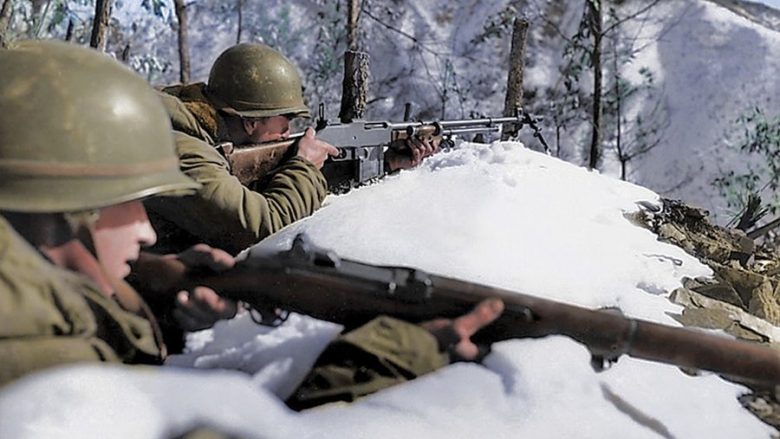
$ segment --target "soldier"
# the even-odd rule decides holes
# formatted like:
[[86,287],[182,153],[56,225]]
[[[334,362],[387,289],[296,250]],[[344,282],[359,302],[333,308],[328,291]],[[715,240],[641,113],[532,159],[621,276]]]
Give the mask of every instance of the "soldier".
[[[119,361],[137,363],[159,363],[166,353],[153,315],[138,294],[120,280],[130,272],[128,263],[138,257],[140,246],[154,243],[156,237],[148,221],[140,199],[161,194],[180,195],[193,192],[199,186],[179,171],[165,112],[146,82],[108,58],[89,50],[55,42],[28,42],[0,52],[0,204],[0,363],[0,383],[45,366],[78,361]],[[236,305],[218,298],[212,290],[209,297],[216,306],[214,319],[234,314]],[[193,303],[184,303],[179,311],[186,313]]]
[[[156,237],[140,200],[149,197],[186,195],[199,187],[179,171],[165,111],[155,94],[142,79],[109,58],[91,50],[59,42],[23,42],[0,53],[0,199],[0,385],[33,371],[61,364],[88,361],[160,364],[166,353],[154,315],[139,294],[121,280],[137,260],[142,246],[154,244]],[[340,337],[326,352],[291,401],[293,407],[302,408],[332,400],[348,400],[441,367],[448,362],[450,351],[468,359],[478,354],[469,336],[499,316],[504,304],[495,300],[480,303],[474,311],[454,320],[436,320],[419,326],[383,317]],[[176,295],[179,324],[202,327],[235,314],[235,304],[200,286]],[[191,267],[227,268],[234,263],[229,254],[203,246],[177,256]],[[147,255],[144,264],[173,256]]]
[[[310,127],[298,143],[297,155],[284,163],[259,187],[247,188],[231,175],[229,165],[216,146],[229,142],[234,146],[280,140],[290,135],[290,120],[299,117],[309,117],[309,110],[303,100],[301,80],[295,66],[280,53],[263,44],[239,44],[224,51],[215,61],[206,84],[200,83],[165,88],[163,100],[172,120],[182,172],[203,185],[195,196],[178,199],[154,199],[146,203],[152,221],[161,237],[155,252],[177,252],[201,241],[235,254],[285,226],[314,212],[320,205],[327,192],[326,180],[319,170],[327,157],[339,153],[333,146],[316,139]],[[436,150],[437,144],[412,139],[408,143],[407,153],[389,152],[386,167],[391,171],[414,166]]]

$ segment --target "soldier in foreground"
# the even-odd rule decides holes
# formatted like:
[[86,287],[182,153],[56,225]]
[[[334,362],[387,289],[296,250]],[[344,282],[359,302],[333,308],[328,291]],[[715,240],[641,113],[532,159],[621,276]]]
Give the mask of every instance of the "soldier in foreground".
[[[169,125],[159,99],[144,81],[114,61],[91,50],[58,42],[25,42],[0,53],[0,214],[0,385],[37,370],[62,364],[89,361],[160,364],[167,353],[153,313],[138,293],[120,279],[128,275],[143,246],[152,245],[157,239],[140,200],[158,196],[183,196],[199,187],[179,171]],[[485,300],[474,311],[454,320],[440,319],[417,325],[382,317],[339,338],[322,354],[314,370],[290,401],[291,407],[302,408],[334,400],[349,400],[442,367],[449,362],[451,352],[464,359],[474,359],[479,352],[468,337],[498,317],[504,306],[500,300]],[[177,293],[174,316],[181,326],[205,326],[235,313],[235,305],[204,286]],[[230,255],[203,245],[174,257],[193,267],[220,269],[233,265]],[[143,263],[155,264],[154,256]]]
[[[172,121],[182,172],[203,185],[194,196],[177,199],[156,199],[146,202],[153,223],[160,234],[160,241],[154,251],[163,253],[180,251],[196,243],[203,242],[235,254],[291,223],[312,214],[319,207],[327,192],[327,183],[320,170],[327,157],[339,154],[333,145],[317,140],[313,129],[309,128],[298,142],[296,155],[287,160],[271,175],[248,188],[231,174],[230,166],[224,155],[229,149],[251,144],[281,140],[290,135],[290,122],[297,117],[309,117],[310,111],[303,101],[302,84],[296,67],[280,53],[262,44],[239,44],[228,49],[219,56],[212,67],[207,84],[200,83],[164,88],[163,101]],[[416,166],[425,157],[435,152],[439,144],[412,138],[400,152],[395,150],[387,156],[386,169],[392,171]]]

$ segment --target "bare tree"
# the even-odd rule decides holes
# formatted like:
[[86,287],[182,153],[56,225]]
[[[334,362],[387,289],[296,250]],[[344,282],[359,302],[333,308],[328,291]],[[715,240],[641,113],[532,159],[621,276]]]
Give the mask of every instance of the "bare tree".
[[238,16],[237,23],[237,27],[236,44],[239,44],[241,42],[243,26],[243,12],[244,0],[237,0],[237,12]]
[[361,6],[360,5],[361,0],[349,0],[347,15],[347,34],[348,50],[353,51],[359,51],[358,36],[358,20]]
[[586,7],[588,11],[588,24],[593,42],[591,54],[591,66],[593,74],[593,97],[591,113],[591,138],[589,152],[588,169],[597,169],[601,156],[602,130],[602,72],[601,55],[602,49],[601,45],[604,34],[602,26],[603,17],[602,10],[602,0],[586,0]]
[[8,41],[7,33],[9,25],[11,13],[13,9],[13,0],[4,0],[2,6],[0,10],[0,48],[6,48]]
[[65,40],[69,42],[72,41],[75,35],[75,23],[73,19],[69,19],[68,26],[66,31]]
[[180,81],[183,85],[189,83],[190,79],[190,63],[188,37],[188,22],[186,8],[184,0],[174,0],[175,10],[178,23],[178,46],[180,65]]
[[105,52],[108,38],[109,23],[113,4],[113,0],[96,0],[95,5],[95,13],[92,32],[90,40],[90,46],[100,51]]
[[[523,87],[524,65],[527,38],[529,26],[528,20],[524,18],[515,18],[513,28],[510,56],[506,98],[505,97],[504,116],[515,116],[518,109],[521,107],[523,98]],[[502,136],[504,140],[516,135],[516,124],[508,124],[504,129]]]
[[659,133],[669,125],[668,115],[663,111],[661,102],[657,101],[653,107],[645,113],[646,118],[638,115],[629,120],[624,119],[624,100],[635,99],[643,88],[646,92],[652,85],[629,86],[619,73],[616,67],[613,72],[612,108],[608,110],[612,114],[615,131],[613,137],[615,152],[620,165],[620,177],[624,182],[628,180],[629,163],[641,156],[649,152],[660,144],[662,138]]
[[128,63],[130,59],[131,47],[132,46],[128,43],[127,43],[122,51],[120,58],[124,63]]
[[[628,96],[625,87],[612,87],[611,80],[623,80],[619,73],[603,76],[611,67],[617,70],[642,48],[636,46],[637,36],[630,38],[621,35],[631,26],[622,26],[626,23],[633,23],[635,28],[644,28],[635,21],[642,23],[649,19],[646,13],[660,2],[660,0],[646,0],[630,3],[637,6],[625,15],[618,16],[617,7],[625,7],[629,2],[614,0],[585,0],[582,19],[575,35],[568,39],[559,28],[554,30],[566,40],[564,58],[568,60],[561,69],[562,76],[552,93],[557,144],[560,153],[560,136],[572,122],[578,127],[578,121],[587,121],[590,129],[590,139],[586,146],[586,164],[589,169],[596,169],[600,164],[607,143],[616,139],[615,148],[622,166],[622,173],[625,177],[628,162],[655,146],[650,138],[656,129],[645,123],[645,127],[638,127],[639,117],[629,122],[635,129],[630,129],[620,115],[627,103],[623,100]],[[609,63],[610,53],[603,48],[605,42],[612,41],[618,45],[618,39],[625,48],[620,51],[614,50],[611,56],[618,57],[617,62]],[[580,82],[581,73],[590,72],[591,83],[586,86]],[[640,142],[625,142],[629,135],[643,137]],[[612,124],[617,124],[614,139],[611,130]],[[618,92],[622,96],[612,96]]]
[[348,0],[346,27],[348,49],[344,55],[344,75],[342,85],[342,97],[339,117],[342,122],[347,123],[353,120],[364,118],[367,99],[367,94],[369,71],[369,58],[367,53],[359,51],[358,30],[358,23],[361,5],[361,0]]

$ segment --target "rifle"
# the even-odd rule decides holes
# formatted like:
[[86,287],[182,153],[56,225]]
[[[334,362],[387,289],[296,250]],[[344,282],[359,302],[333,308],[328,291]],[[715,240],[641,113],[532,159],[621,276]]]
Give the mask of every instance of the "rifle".
[[159,276],[159,267],[141,273],[140,279],[149,279],[148,291],[174,291],[201,285],[210,287],[225,297],[240,301],[257,310],[282,309],[341,324],[348,328],[355,328],[382,314],[415,323],[442,317],[453,318],[464,314],[483,299],[496,297],[504,300],[505,310],[498,320],[481,330],[473,339],[477,342],[494,342],[513,338],[565,335],[587,346],[594,358],[593,365],[597,370],[607,362],[614,362],[623,354],[642,359],[715,372],[749,383],[774,386],[780,384],[780,353],[758,344],[630,318],[609,310],[593,310],[497,288],[430,274],[411,268],[378,266],[340,258],[332,251],[316,248],[302,234],[297,236],[289,250],[279,251],[253,248],[247,259],[228,271],[217,274],[194,276],[178,260],[163,258],[165,276]]
[[[518,109],[515,116],[456,120],[391,122],[387,121],[366,121],[360,120],[348,123],[331,123],[324,116],[324,106],[320,104],[316,137],[339,148],[340,154],[327,160],[322,169],[331,190],[335,192],[360,185],[385,174],[384,159],[385,148],[397,141],[415,137],[426,139],[441,138],[450,141],[454,136],[483,133],[499,133],[504,125],[516,125],[518,130],[527,124],[533,128],[537,138],[546,146],[535,120],[530,114]],[[225,154],[231,166],[232,172],[243,184],[248,186],[266,176],[283,161],[295,155],[297,142],[303,134],[297,133],[284,140],[236,148]]]

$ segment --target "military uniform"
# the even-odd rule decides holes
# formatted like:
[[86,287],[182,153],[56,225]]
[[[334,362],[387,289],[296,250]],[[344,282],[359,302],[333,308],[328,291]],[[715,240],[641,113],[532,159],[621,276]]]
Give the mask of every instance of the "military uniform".
[[161,348],[156,341],[150,322],[121,308],[116,302],[103,296],[92,282],[80,275],[56,267],[47,261],[35,250],[0,216],[0,385],[37,370],[61,364],[89,361],[97,361],[160,364],[161,360]]
[[251,118],[282,116],[293,117],[310,115],[303,101],[301,81],[296,68],[283,55],[267,46],[259,44],[239,44],[223,52],[214,63],[207,84],[202,83],[165,88],[162,97],[175,131],[177,149],[182,171],[203,186],[194,196],[176,200],[151,200],[146,204],[159,237],[156,253],[177,253],[201,241],[235,254],[285,226],[311,214],[319,207],[326,194],[327,184],[323,175],[313,164],[300,157],[291,158],[284,163],[259,187],[246,188],[232,175],[228,162],[215,147],[230,140],[224,116]]
[[300,410],[332,402],[340,401],[351,402],[358,398],[415,378],[445,366],[451,361],[445,347],[431,333],[419,326],[389,317],[378,317],[361,327],[345,334],[329,345],[316,362],[313,369],[287,402],[292,409]]
[[213,146],[226,139],[223,119],[206,100],[202,93],[203,83],[185,87],[173,87],[165,90],[178,96],[162,94],[163,102],[171,117],[181,169],[187,175],[204,186],[194,195],[185,198],[149,199],[145,203],[153,225],[158,234],[158,243],[152,250],[157,253],[178,253],[201,241],[235,254],[295,221],[310,215],[319,207],[327,192],[326,179],[314,165],[302,158],[292,158],[279,168],[259,193],[244,186],[231,174],[228,162]]

